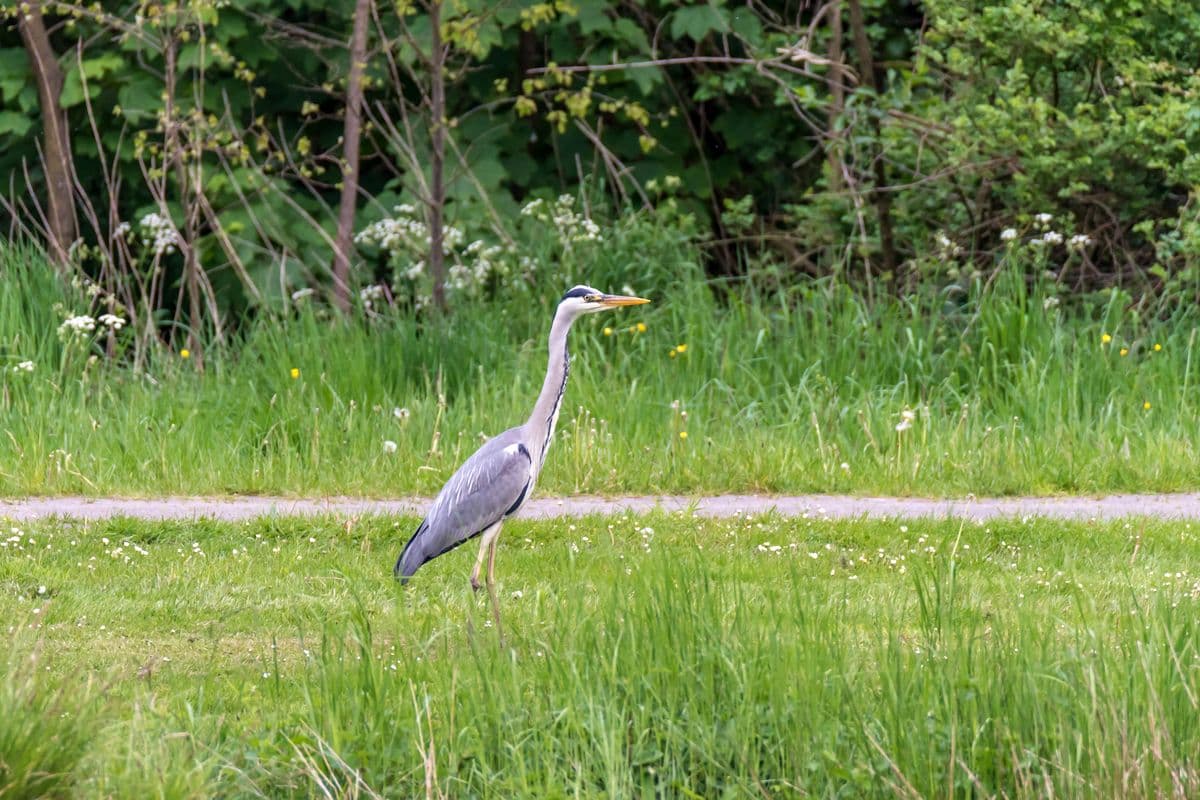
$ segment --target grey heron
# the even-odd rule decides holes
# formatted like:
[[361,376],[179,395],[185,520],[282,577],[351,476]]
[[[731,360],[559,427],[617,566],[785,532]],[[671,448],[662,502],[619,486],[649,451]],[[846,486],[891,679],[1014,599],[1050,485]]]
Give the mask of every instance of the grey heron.
[[578,285],[566,292],[557,306],[550,331],[548,368],[539,397],[527,422],[491,438],[461,465],[438,493],[425,517],[398,557],[393,571],[403,584],[425,563],[478,536],[482,538],[470,580],[472,589],[478,592],[480,571],[487,557],[486,583],[497,624],[499,615],[494,589],[494,568],[497,543],[504,520],[518,512],[531,493],[545,461],[562,404],[569,371],[568,334],[574,321],[584,314],[651,302],[639,297],[606,294],[588,286]]

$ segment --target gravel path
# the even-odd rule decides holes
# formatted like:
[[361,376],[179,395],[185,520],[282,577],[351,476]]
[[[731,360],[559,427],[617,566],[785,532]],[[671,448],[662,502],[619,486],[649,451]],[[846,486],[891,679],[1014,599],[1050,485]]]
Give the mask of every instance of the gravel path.
[[[725,495],[708,497],[648,496],[598,497],[594,496],[544,497],[532,499],[522,511],[522,516],[540,518],[634,511],[693,509],[700,516],[718,517],[774,511],[786,516],[871,517],[960,517],[970,519],[1029,515],[1068,519],[1107,519],[1134,516],[1149,516],[1167,519],[1200,518],[1200,494],[1169,494],[1161,495],[1111,495],[1103,497],[1039,497],[936,499],[863,497],[832,495],[778,496],[752,495]],[[0,500],[0,518],[23,520],[51,516],[98,518],[125,516],[149,519],[190,519],[202,517],[232,521],[266,515],[289,515],[382,513],[420,515],[430,501],[425,498],[370,500],[341,497],[309,499],[254,496],[221,498],[181,497],[130,499],[65,497]]]

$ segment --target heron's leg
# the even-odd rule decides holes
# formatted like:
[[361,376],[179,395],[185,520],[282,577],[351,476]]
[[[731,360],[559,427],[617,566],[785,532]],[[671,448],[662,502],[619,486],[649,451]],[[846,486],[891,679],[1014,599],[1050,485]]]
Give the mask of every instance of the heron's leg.
[[471,574],[470,581],[472,589],[477,592],[481,586],[479,578],[485,558],[492,543],[498,534],[501,523],[498,522],[483,531],[480,537],[480,548]]
[[499,607],[495,591],[494,570],[496,553],[500,531],[499,526],[496,527],[495,534],[490,541],[486,582],[492,606],[493,616],[498,632],[500,641],[503,647],[504,637],[500,617]]
[[487,596],[492,600],[492,618],[496,623],[496,630],[500,638],[500,646],[504,647],[504,626],[500,624],[500,603],[496,599],[496,547],[500,540],[500,524],[496,523],[496,530],[487,546]]

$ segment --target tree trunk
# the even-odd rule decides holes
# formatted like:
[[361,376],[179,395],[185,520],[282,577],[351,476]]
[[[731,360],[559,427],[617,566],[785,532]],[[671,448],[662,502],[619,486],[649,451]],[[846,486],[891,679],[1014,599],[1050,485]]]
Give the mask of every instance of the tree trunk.
[[[880,238],[881,255],[885,271],[895,276],[896,258],[891,216],[891,198],[886,189],[886,172],[880,140],[880,125],[877,115],[871,115],[871,126],[879,151],[872,154],[874,185],[872,198],[877,210]],[[861,0],[848,0],[852,33],[856,50],[861,83],[877,96],[878,88],[875,80],[873,60],[864,22]]]
[[841,0],[832,0],[828,13],[830,14],[830,39],[828,49],[828,58],[830,62],[829,76],[831,92],[831,100],[829,110],[826,149],[830,172],[829,189],[835,192],[843,188],[842,163],[836,141],[839,137],[836,126],[844,108],[844,74],[841,68],[843,28],[842,21]]
[[350,258],[353,251],[352,235],[359,179],[360,146],[362,122],[363,88],[363,75],[366,59],[367,27],[371,11],[371,0],[357,0],[354,13],[353,30],[350,45],[350,66],[348,80],[343,139],[343,174],[338,223],[334,251],[333,277],[335,301],[344,313],[350,310],[350,290],[349,286]]
[[66,262],[68,249],[77,237],[77,222],[73,198],[73,168],[66,112],[59,105],[64,76],[50,43],[42,15],[40,2],[30,2],[27,9],[18,14],[18,27],[32,66],[42,114],[44,134],[43,156],[49,212],[47,231],[51,254],[60,263]]
[[440,29],[441,0],[433,0],[430,4],[431,39],[430,69],[431,73],[431,160],[430,169],[431,173],[429,206],[430,236],[429,268],[433,282],[432,299],[439,310],[445,311],[447,307],[445,294],[444,233],[443,229],[445,196],[444,176],[445,130],[445,58]]

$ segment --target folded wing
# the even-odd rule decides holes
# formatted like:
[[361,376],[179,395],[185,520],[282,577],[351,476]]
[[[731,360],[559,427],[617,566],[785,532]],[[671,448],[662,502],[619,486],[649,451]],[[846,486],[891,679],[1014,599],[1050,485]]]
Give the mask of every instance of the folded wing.
[[519,439],[515,428],[489,441],[467,460],[442,488],[425,518],[400,555],[394,570],[396,576],[406,580],[423,564],[469,540],[516,510],[524,500],[531,478],[531,453]]

